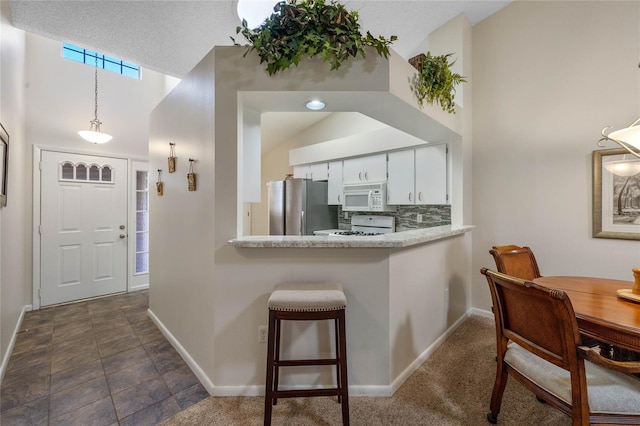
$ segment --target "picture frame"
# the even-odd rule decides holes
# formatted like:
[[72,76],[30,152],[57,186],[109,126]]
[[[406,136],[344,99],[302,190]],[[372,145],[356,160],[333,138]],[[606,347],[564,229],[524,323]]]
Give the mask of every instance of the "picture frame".
[[9,135],[4,126],[0,122],[0,207],[5,207],[7,204],[8,172],[8,168],[9,142]]
[[610,149],[593,151],[592,159],[593,171],[593,238],[601,238],[636,240],[640,240],[640,158],[634,156],[623,148]]

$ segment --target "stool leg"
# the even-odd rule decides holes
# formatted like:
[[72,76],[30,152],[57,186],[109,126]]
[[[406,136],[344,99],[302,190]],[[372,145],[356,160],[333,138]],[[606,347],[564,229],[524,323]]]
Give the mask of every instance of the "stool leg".
[[282,320],[276,317],[275,322],[275,350],[274,357],[275,355],[274,364],[274,374],[273,389],[276,395],[274,395],[273,400],[273,405],[277,405],[277,395],[279,383],[280,352],[281,332]]
[[[340,334],[339,329],[339,320],[337,317],[334,321],[335,350],[335,359],[340,360],[340,345],[339,338]],[[336,363],[336,384],[339,391],[341,390],[341,377],[340,362]],[[342,402],[341,394],[340,393],[337,398],[339,404]]]
[[348,426],[349,424],[349,411],[348,390],[347,367],[346,337],[345,314],[345,310],[341,310],[338,319],[339,323],[340,359],[340,367],[341,369],[340,380],[343,425]]
[[273,397],[274,360],[275,328],[276,326],[275,311],[270,310],[269,313],[268,338],[268,347],[266,371],[265,401],[264,418],[264,426],[270,426],[271,424]]

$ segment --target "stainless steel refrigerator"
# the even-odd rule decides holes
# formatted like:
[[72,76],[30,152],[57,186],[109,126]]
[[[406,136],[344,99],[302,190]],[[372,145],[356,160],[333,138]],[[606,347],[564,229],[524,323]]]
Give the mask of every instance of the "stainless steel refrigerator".
[[328,183],[323,181],[314,181],[306,179],[290,179],[281,181],[273,181],[268,183],[269,226],[269,235],[313,235],[314,230],[337,229],[337,206],[331,206],[327,204],[327,195]]

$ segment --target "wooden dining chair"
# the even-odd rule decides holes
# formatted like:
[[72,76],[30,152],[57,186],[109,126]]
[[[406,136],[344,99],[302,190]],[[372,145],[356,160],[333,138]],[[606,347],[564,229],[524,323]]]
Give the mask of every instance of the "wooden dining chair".
[[614,424],[640,424],[640,380],[626,373],[640,372],[640,362],[617,362],[601,356],[598,350],[582,345],[576,317],[571,302],[564,291],[540,286],[534,283],[483,268],[480,272],[486,276],[491,292],[496,328],[497,352],[497,364],[496,377],[487,418],[490,423],[496,423],[508,377],[513,377],[541,399],[571,416],[573,426],[603,423]]
[[532,280],[541,276],[535,257],[532,251],[529,247],[522,247],[515,245],[505,245],[503,246],[494,246],[490,252],[495,261],[498,272],[526,280]]

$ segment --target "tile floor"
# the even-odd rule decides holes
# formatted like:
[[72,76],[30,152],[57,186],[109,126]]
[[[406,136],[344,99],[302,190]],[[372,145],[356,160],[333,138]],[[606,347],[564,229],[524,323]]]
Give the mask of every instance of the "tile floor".
[[154,425],[205,398],[208,394],[186,364],[145,313],[148,308],[148,291],[140,291],[43,309],[26,313],[0,389],[0,422],[1,426],[18,425]]

